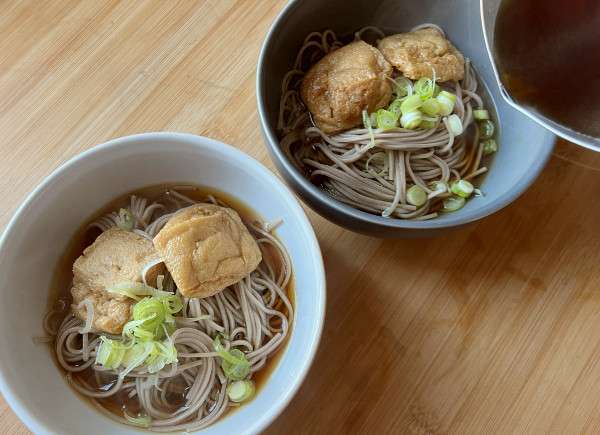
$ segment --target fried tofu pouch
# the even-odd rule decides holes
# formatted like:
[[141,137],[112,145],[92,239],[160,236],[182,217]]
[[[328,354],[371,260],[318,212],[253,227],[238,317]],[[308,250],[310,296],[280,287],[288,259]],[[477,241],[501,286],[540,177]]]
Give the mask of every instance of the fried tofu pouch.
[[153,243],[183,296],[204,298],[211,296],[234,284],[256,269],[262,259],[262,254],[255,240],[246,228],[238,214],[232,209],[211,204],[197,204],[181,210],[174,215],[154,238]]
[[[146,265],[158,259],[157,253],[151,241],[137,234],[117,228],[111,228],[100,235],[83,253],[73,264],[73,285],[71,289],[73,300],[73,310],[76,316],[85,321],[87,316],[87,310],[79,304],[86,299],[90,300],[93,306],[93,318],[92,327],[97,330],[113,334],[120,334],[125,323],[130,320],[132,307],[135,301],[123,295],[108,292],[109,287],[126,282],[142,282],[141,272]],[[157,275],[162,271],[162,266],[155,266],[148,271],[146,278],[149,283],[155,283]]]
[[378,41],[378,47],[385,59],[408,78],[414,80],[433,77],[433,69],[435,69],[436,81],[441,82],[463,79],[465,74],[464,57],[440,31],[435,28],[424,28],[415,31],[388,36]]
[[392,86],[389,78],[392,72],[392,67],[377,49],[362,41],[355,41],[328,54],[324,58],[311,67],[303,79],[300,91],[301,97],[311,114],[316,125],[325,133],[332,134],[362,125],[362,111],[366,110],[370,113],[389,104],[392,92]]

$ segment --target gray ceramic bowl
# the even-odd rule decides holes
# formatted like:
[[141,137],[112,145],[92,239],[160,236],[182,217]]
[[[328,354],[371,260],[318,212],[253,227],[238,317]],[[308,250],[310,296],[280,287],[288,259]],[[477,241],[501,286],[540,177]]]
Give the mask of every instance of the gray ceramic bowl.
[[[262,130],[271,156],[280,173],[297,194],[312,208],[324,217],[351,230],[379,237],[409,237],[434,235],[448,228],[461,226],[492,214],[515,200],[539,175],[553,149],[554,135],[508,105],[500,95],[484,40],[478,0],[426,0],[412,1],[390,0],[296,0],[289,3],[274,22],[266,38],[259,59],[257,75],[257,89],[258,109]],[[486,87],[488,101],[496,112],[500,126],[498,139],[500,148],[481,187],[486,196],[474,198],[461,210],[427,221],[410,221],[385,218],[357,210],[333,199],[309,181],[287,158],[279,147],[276,128],[282,78],[293,64],[297,51],[308,33],[331,28],[339,34],[349,34],[362,27],[369,25],[379,26],[387,33],[404,31],[424,22],[436,23],[445,29],[449,37],[465,55],[471,59]]]

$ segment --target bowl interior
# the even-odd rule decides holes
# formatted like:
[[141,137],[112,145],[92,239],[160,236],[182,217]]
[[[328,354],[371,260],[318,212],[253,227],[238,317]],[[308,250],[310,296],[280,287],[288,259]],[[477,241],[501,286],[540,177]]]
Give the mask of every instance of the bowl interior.
[[286,347],[274,371],[255,399],[204,431],[217,434],[255,433],[269,423],[289,401],[305,375],[318,343],[324,312],[324,275],[321,256],[313,231],[301,208],[289,190],[259,163],[237,150],[213,140],[189,135],[163,133],[140,135],[119,139],[97,147],[77,157],[53,173],[24,203],[7,228],[0,246],[0,287],[3,291],[0,315],[0,385],[5,396],[21,418],[34,432],[72,434],[136,433],[140,431],[113,423],[80,398],[68,385],[53,360],[48,345],[34,344],[32,337],[43,335],[42,320],[47,308],[49,286],[57,263],[72,235],[97,209],[123,193],[151,184],[186,181],[205,186],[213,186],[245,202],[267,220],[284,219],[277,233],[291,255],[295,277],[296,319]]
[[[554,138],[552,134],[509,106],[501,96],[495,82],[493,69],[486,51],[478,0],[432,0],[412,1],[380,0],[375,2],[367,0],[331,0],[325,3],[317,0],[302,0],[291,3],[275,23],[264,46],[259,66],[258,87],[259,110],[262,116],[262,127],[278,167],[309,204],[321,212],[328,208],[332,208],[357,220],[386,227],[425,228],[438,228],[463,224],[492,213],[515,199],[532,182],[543,167],[553,148]],[[496,113],[500,124],[498,140],[500,149],[493,159],[490,172],[484,177],[481,188],[486,196],[474,198],[460,211],[443,215],[430,221],[408,221],[387,219],[358,211],[331,199],[323,192],[311,185],[277,148],[278,141],[276,129],[282,78],[291,67],[304,38],[310,32],[331,29],[341,35],[350,34],[362,27],[373,24],[388,33],[406,31],[415,26],[426,22],[432,22],[444,28],[449,38],[473,63],[483,83],[488,102]]]

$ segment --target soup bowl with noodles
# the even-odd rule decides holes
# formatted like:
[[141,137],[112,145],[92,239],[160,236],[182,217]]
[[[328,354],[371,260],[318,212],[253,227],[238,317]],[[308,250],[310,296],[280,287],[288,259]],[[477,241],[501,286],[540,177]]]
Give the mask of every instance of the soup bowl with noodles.
[[0,280],[3,291],[0,311],[0,390],[17,415],[35,433],[87,434],[201,431],[208,434],[258,433],[282,411],[304,379],[318,346],[325,309],[325,276],[319,247],[310,223],[292,193],[264,166],[236,149],[210,139],[179,133],[148,133],[116,139],[83,152],[54,171],[28,196],[8,225],[0,242]]
[[540,173],[553,149],[554,136],[506,104],[494,79],[493,68],[486,52],[478,0],[428,0],[419,2],[383,0],[334,0],[324,3],[317,0],[290,1],[269,31],[260,54],[257,75],[257,101],[262,131],[272,159],[285,180],[309,206],[326,218],[351,230],[379,237],[415,237],[436,235],[450,228],[463,226],[500,210],[521,195]]

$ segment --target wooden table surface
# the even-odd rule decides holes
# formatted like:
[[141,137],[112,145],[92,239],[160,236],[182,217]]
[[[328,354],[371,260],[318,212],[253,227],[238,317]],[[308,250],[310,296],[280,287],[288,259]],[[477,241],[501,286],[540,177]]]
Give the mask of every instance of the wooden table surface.
[[[319,353],[301,390],[266,434],[403,433],[413,434],[550,433],[600,433],[600,156],[561,142],[542,175],[526,194],[501,212],[465,229],[431,240],[379,240],[347,232],[307,210],[322,247],[328,275],[327,318]],[[268,28],[285,1],[233,0],[179,1],[30,0],[1,2],[0,18],[0,190],[3,200],[0,216],[2,228],[29,191],[62,162],[93,145],[115,137],[147,131],[170,130],[209,136],[234,145],[273,168],[261,139],[255,107],[255,69],[260,45]],[[1,433],[29,433],[3,401],[0,406]]]

